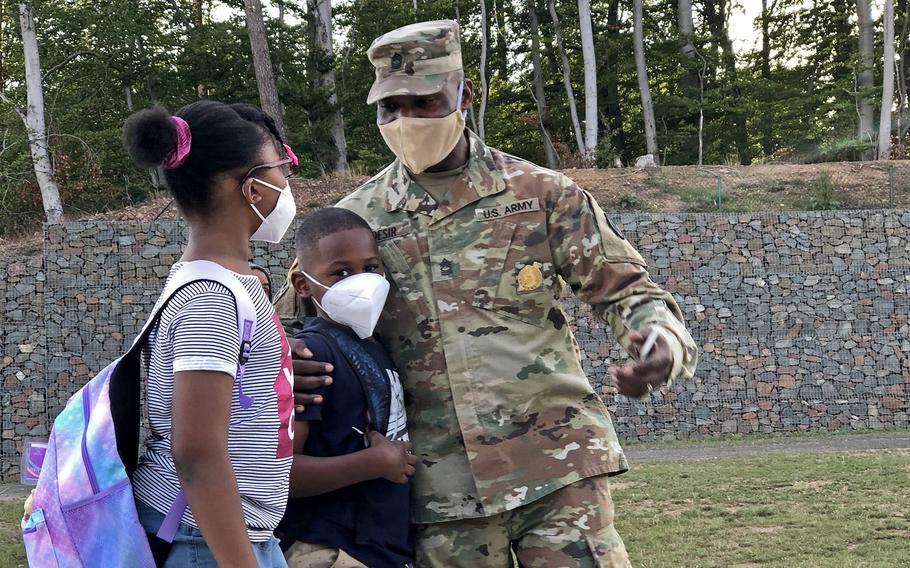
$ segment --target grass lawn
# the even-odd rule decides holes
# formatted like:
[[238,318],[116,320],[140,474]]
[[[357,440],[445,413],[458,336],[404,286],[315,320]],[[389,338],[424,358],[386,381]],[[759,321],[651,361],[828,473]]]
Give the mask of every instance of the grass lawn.
[[753,457],[640,464],[627,473],[613,480],[617,515],[616,524],[625,541],[634,565],[645,568],[682,567],[796,568],[801,567],[910,567],[910,451],[897,450],[847,454],[839,453]]
[[0,501],[0,567],[7,568],[25,567],[27,565],[21,539],[19,522],[22,515],[22,502]]
[[[790,455],[636,464],[630,472],[614,479],[613,490],[617,511],[617,527],[624,538],[635,566],[644,568],[707,567],[731,568],[870,567],[895,568],[910,565],[910,450]],[[1,568],[26,566],[17,527],[22,504],[0,501],[0,564]]]

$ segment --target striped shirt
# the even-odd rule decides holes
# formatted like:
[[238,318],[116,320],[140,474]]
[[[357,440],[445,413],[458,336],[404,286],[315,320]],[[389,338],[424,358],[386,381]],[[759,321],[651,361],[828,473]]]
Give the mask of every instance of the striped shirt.
[[[234,380],[228,438],[228,449],[238,485],[245,520],[251,541],[261,542],[269,539],[282,517],[287,500],[292,453],[293,423],[293,379],[289,346],[279,321],[256,276],[233,273],[250,293],[257,318],[250,359],[246,365],[242,383],[242,394],[253,399],[246,409],[240,403],[241,390],[236,375],[240,343],[235,302],[232,294],[224,285],[209,281],[195,282],[179,290],[162,312],[159,322],[151,332],[145,353],[148,371],[147,400],[150,432],[145,441],[145,451],[133,480],[136,497],[162,514],[166,514],[177,495],[180,485],[171,453],[171,419],[175,373],[185,371],[213,371],[225,373],[225,380]],[[181,520],[188,525],[199,528],[189,507]],[[171,277],[179,266],[179,262],[171,270]]]

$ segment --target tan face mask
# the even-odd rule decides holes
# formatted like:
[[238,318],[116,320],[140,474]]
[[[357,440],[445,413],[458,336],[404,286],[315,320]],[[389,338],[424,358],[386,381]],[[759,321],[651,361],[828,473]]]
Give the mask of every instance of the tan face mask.
[[380,132],[387,145],[411,173],[418,174],[444,160],[454,149],[465,128],[465,118],[460,110],[461,86],[456,106],[456,110],[447,116],[439,118],[420,118],[400,117],[393,121],[379,126]]

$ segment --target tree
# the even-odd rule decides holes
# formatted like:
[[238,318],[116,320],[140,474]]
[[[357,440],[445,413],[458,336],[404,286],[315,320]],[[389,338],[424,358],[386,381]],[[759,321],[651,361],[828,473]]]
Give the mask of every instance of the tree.
[[509,82],[509,66],[508,62],[509,46],[505,31],[507,22],[506,17],[505,8],[508,3],[501,0],[492,0],[492,20],[497,30],[496,39],[496,50],[497,74],[500,80],[504,82]]
[[558,158],[547,126],[548,112],[540,56],[540,36],[539,19],[537,13],[537,0],[530,0],[528,9],[530,21],[531,47],[532,72],[533,80],[533,93],[537,109],[546,158],[547,166],[555,169],[558,165]]
[[680,53],[687,58],[694,59],[696,49],[693,41],[694,35],[694,26],[692,10],[692,0],[678,0],[678,8],[677,12],[678,26],[680,38]]
[[891,118],[893,102],[895,62],[894,29],[894,7],[893,0],[885,0],[883,17],[884,31],[884,51],[882,95],[879,132],[878,159],[883,160],[890,159],[891,141]]
[[[761,24],[762,32],[761,55],[761,74],[765,87],[769,87],[771,80],[771,48],[770,27],[772,14],[777,4],[776,0],[769,7],[768,0],[762,0]],[[765,114],[761,123],[763,155],[766,159],[770,157],[774,151],[773,123],[774,119],[774,112],[769,112]]]
[[309,21],[311,28],[311,57],[316,61],[314,66],[318,76],[315,80],[316,86],[324,92],[332,115],[332,136],[335,148],[335,170],[341,172],[348,172],[349,168],[347,160],[347,145],[344,128],[344,121],[342,113],[338,106],[337,95],[335,89],[334,59],[332,41],[332,10],[330,0],[307,0]]
[[488,89],[486,68],[487,62],[489,37],[488,22],[485,0],[480,0],[481,28],[481,48],[480,63],[481,97],[478,119],[478,134],[481,139],[485,141],[485,118],[488,96]]
[[585,88],[585,110],[584,161],[589,166],[593,164],[597,145],[598,131],[597,77],[597,73],[591,17],[590,0],[578,0],[578,5],[584,66]]
[[[858,121],[857,126],[857,137],[863,141],[872,142],[874,137],[874,108],[871,98],[871,93],[874,88],[874,48],[873,25],[871,13],[871,0],[856,0],[856,4],[859,32],[859,60],[857,98]],[[866,160],[872,157],[871,152],[864,152],[863,156]]]
[[287,130],[284,123],[284,109],[279,99],[275,82],[260,0],[244,0],[244,6],[246,17],[246,21],[260,101],[262,109],[273,118],[282,137],[287,138]]
[[656,138],[656,128],[653,107],[648,78],[644,49],[643,26],[643,11],[642,0],[633,0],[633,46],[640,94],[643,112],[647,155],[651,155],[657,161],[659,156]]
[[[45,108],[39,52],[33,11],[30,2],[19,2],[19,11],[25,70],[25,79],[27,94],[27,107],[23,110],[15,107],[26,128],[34,170],[41,194],[47,223],[59,223],[63,221],[63,209],[58,187],[54,179],[54,172],[49,153],[45,121]],[[4,101],[11,103],[4,95],[0,95]]]
[[907,76],[908,64],[906,56],[908,39],[908,20],[910,20],[910,2],[906,0],[897,0],[895,26],[900,21],[900,30],[898,53],[899,62],[895,65],[896,69],[898,94],[897,127],[897,137],[899,143],[903,143],[903,138],[910,125],[910,121],[906,120],[905,115],[908,105],[908,87]]
[[687,68],[681,80],[682,91],[685,96],[690,97],[697,94],[699,103],[698,130],[698,153],[697,164],[702,166],[704,150],[704,79],[706,62],[699,52],[694,43],[694,26],[692,8],[692,0],[678,0],[677,13],[677,18],[680,41],[680,53],[687,64]]
[[[192,6],[194,27],[198,30],[201,30],[204,24],[204,0],[193,0]],[[197,97],[201,99],[205,96],[206,91],[205,86],[202,82],[196,85]],[[129,94],[130,92],[127,88],[127,96],[130,100]],[[131,99],[129,103],[131,107],[132,105]]]
[[605,76],[604,84],[606,113],[611,144],[615,152],[614,163],[621,166],[623,156],[628,150],[626,143],[619,85],[621,72],[620,59],[627,51],[624,46],[619,17],[620,0],[611,0],[608,6],[607,29],[607,47],[606,66],[601,71],[601,76]]
[[728,17],[730,5],[730,0],[716,0],[703,3],[704,16],[715,42],[720,48],[725,82],[729,90],[727,114],[731,123],[735,144],[741,165],[751,165],[752,157],[749,142],[746,115],[741,109],[744,100],[744,96],[739,84],[738,73],[735,54],[728,30]]
[[4,63],[4,59],[6,22],[6,0],[0,0],[0,93],[3,93],[5,89],[5,83],[6,79]]
[[584,139],[578,117],[575,98],[571,80],[570,67],[563,40],[558,17],[554,0],[548,0],[548,6],[554,28],[558,50],[560,54],[562,65],[563,81],[566,92],[572,125],[575,135],[579,156],[585,156],[585,148]]

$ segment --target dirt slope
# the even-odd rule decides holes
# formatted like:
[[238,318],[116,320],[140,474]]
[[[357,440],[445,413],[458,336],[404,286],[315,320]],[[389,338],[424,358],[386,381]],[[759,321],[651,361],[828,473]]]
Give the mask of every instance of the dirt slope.
[[[894,206],[900,208],[910,208],[910,161],[889,162],[846,162],[804,165],[776,164],[745,166],[668,166],[650,169],[573,169],[563,172],[589,191],[607,211],[639,211],[659,213],[687,211],[694,212],[769,211],[817,209],[860,209],[889,207],[889,188],[893,186]],[[330,205],[368,179],[364,176],[347,177],[327,176],[316,180],[300,179],[292,183],[300,212]],[[163,194],[140,205],[69,220],[86,219],[147,222],[159,216],[163,219],[174,218],[177,212],[173,206],[164,209],[170,199]],[[10,239],[0,239],[0,256],[37,254],[41,247],[41,232]]]

